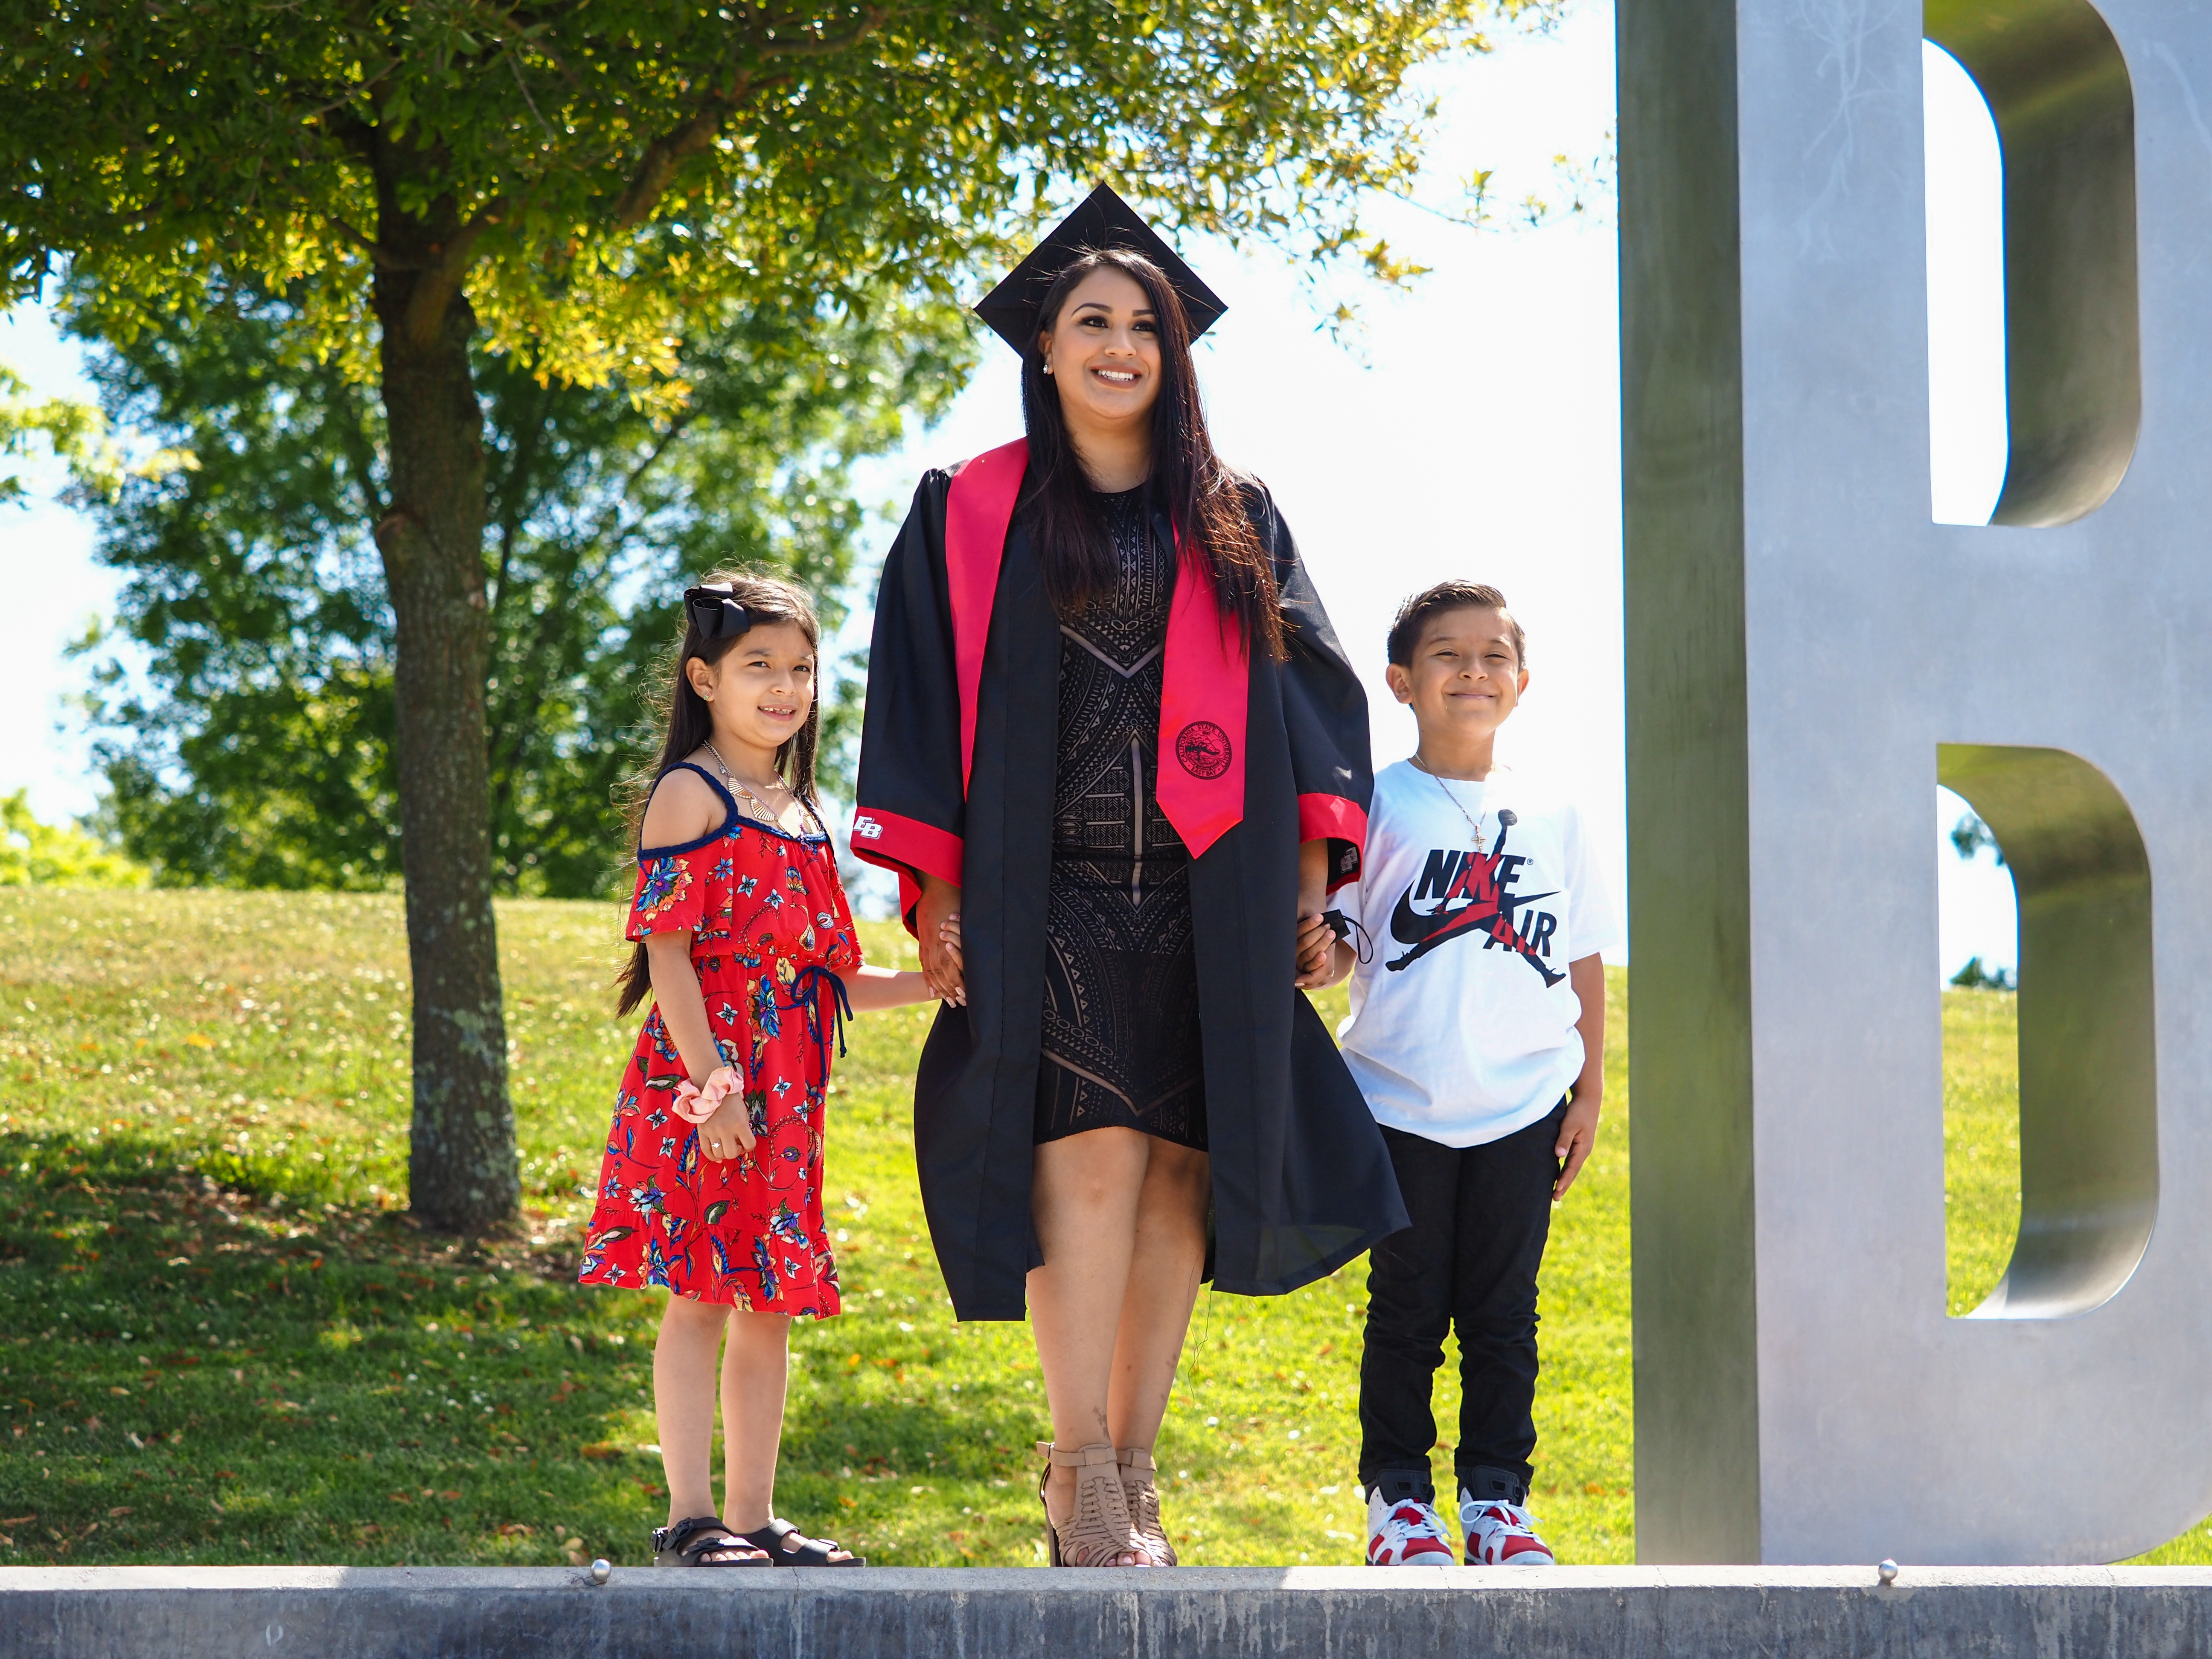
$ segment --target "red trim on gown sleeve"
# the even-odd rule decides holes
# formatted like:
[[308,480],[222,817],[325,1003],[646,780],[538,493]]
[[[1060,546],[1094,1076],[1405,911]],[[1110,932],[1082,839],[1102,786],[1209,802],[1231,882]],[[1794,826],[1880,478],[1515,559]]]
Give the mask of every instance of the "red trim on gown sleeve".
[[1368,813],[1355,802],[1342,797],[1321,793],[1302,793],[1297,799],[1299,842],[1322,840],[1350,843],[1352,852],[1348,868],[1331,867],[1326,891],[1332,893],[1358,877],[1368,826]]
[[917,874],[934,875],[957,886],[963,884],[964,846],[963,839],[933,826],[871,806],[855,813],[849,840],[853,854],[862,860],[895,872],[900,878],[900,910],[912,931],[911,917],[921,888]]

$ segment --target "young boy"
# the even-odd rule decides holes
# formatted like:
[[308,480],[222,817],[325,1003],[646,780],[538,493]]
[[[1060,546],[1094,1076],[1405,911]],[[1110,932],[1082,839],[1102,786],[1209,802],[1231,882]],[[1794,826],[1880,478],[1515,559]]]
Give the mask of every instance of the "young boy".
[[[1495,737],[1528,684],[1523,632],[1497,588],[1455,580],[1419,593],[1403,605],[1389,637],[1389,684],[1419,724],[1415,753],[1376,776],[1362,878],[1338,894],[1345,916],[1362,925],[1361,948],[1334,945],[1333,979],[1354,973],[1342,1048],[1388,1141],[1412,1225],[1372,1251],[1362,1378],[1360,1481],[1368,1496],[1370,1565],[1452,1565],[1452,1547],[1436,1507],[1428,1455],[1437,1439],[1430,1397],[1448,1328],[1457,1327],[1463,1392],[1455,1466],[1468,1565],[1553,1565],[1527,1510],[1537,1356],[1537,1276],[1553,1207],[1572,1184],[1595,1143],[1602,1085],[1604,989],[1601,952],[1619,947],[1619,927],[1577,810],[1494,764]],[[1323,921],[1302,933],[1302,957],[1318,948]]]

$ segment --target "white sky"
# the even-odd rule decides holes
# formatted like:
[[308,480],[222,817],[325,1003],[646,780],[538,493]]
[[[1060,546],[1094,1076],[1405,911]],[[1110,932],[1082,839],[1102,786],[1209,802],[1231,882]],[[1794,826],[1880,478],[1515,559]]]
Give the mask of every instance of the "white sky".
[[[1410,751],[1412,721],[1382,689],[1382,636],[1402,597],[1448,574],[1492,581],[1504,590],[1530,635],[1532,686],[1500,746],[1503,757],[1574,790],[1604,843],[1616,886],[1626,885],[1616,254],[1612,218],[1533,232],[1469,232],[1412,207],[1387,204],[1376,217],[1395,250],[1432,269],[1408,294],[1337,289],[1362,306],[1365,328],[1349,350],[1322,331],[1315,298],[1279,252],[1193,242],[1182,250],[1231,307],[1200,348],[1200,371],[1218,447],[1274,489],[1343,641],[1369,684],[1377,765]],[[2004,461],[1997,158],[1985,107],[1961,70],[1931,46],[1929,66],[1936,515],[1948,521],[1986,522]],[[93,564],[88,525],[44,501],[30,509],[0,509],[0,575],[12,598],[0,661],[0,792],[27,786],[40,816],[54,819],[89,810],[94,783],[63,701],[82,677],[63,647],[112,602],[113,578]],[[1498,53],[1436,74],[1444,115],[1431,155],[1436,204],[1473,167],[1495,167],[1501,200],[1552,191],[1551,157],[1599,155],[1613,118],[1611,8],[1587,0],[1553,38],[1504,40]],[[917,472],[1019,435],[1013,357],[994,349],[942,426],[866,470],[864,489],[897,517]],[[1988,855],[1963,866],[1942,836],[1959,812],[1937,805],[1943,973],[1978,953],[1989,963],[2016,961],[2010,882]],[[87,396],[74,353],[34,312],[0,321],[0,355],[42,391]]]

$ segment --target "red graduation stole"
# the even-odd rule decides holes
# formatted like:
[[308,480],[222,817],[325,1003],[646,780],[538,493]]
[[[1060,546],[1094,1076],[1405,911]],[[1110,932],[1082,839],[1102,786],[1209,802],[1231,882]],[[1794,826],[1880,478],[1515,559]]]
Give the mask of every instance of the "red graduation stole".
[[[1159,805],[1195,858],[1243,817],[1249,653],[1241,635],[1220,612],[1210,570],[1176,528],[1177,574],[1165,639],[1157,781]],[[963,463],[953,474],[946,511],[945,550],[960,708],[963,793],[971,776],[980,682],[1004,547],[1027,463],[1027,441],[1019,439]]]

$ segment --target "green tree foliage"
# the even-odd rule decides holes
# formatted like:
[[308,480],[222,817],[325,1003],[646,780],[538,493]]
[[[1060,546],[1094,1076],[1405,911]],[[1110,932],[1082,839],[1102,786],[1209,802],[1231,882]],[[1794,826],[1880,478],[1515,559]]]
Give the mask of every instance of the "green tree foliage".
[[1410,183],[1425,108],[1406,96],[1407,76],[1496,15],[1542,8],[1534,0],[1088,0],[955,6],[939,0],[10,0],[0,11],[8,97],[0,100],[0,267],[19,290],[68,260],[87,325],[120,339],[246,287],[294,296],[300,341],[380,395],[388,472],[373,530],[392,610],[392,738],[416,1013],[411,1202],[433,1225],[476,1227],[511,1218],[519,1195],[495,933],[487,695],[494,637],[483,556],[492,470],[475,378],[481,350],[585,387],[623,384],[653,409],[678,410],[690,391],[678,342],[725,307],[817,319],[860,311],[885,289],[945,301],[967,289],[1056,179],[1106,177],[1191,224],[1285,235],[1390,274],[1395,263],[1358,221],[1365,193]]
[[[264,301],[186,317],[91,354],[101,406],[116,427],[191,460],[83,496],[101,523],[100,559],[126,574],[119,604],[133,666],[108,665],[100,715],[109,826],[161,884],[373,889],[397,882],[400,831],[392,745],[392,618],[368,529],[383,513],[388,475],[381,410],[335,362],[288,350],[297,319],[289,303]],[[577,897],[608,890],[623,843],[617,787],[637,762],[647,668],[673,635],[676,590],[717,564],[782,568],[823,596],[830,623],[853,568],[864,514],[848,484],[852,459],[896,441],[903,410],[932,416],[966,374],[971,343],[941,307],[914,310],[887,301],[836,326],[801,326],[787,313],[731,313],[719,327],[699,322],[683,349],[690,397],[672,416],[643,411],[623,383],[592,388],[543,380],[485,352],[474,367],[488,434],[486,586],[491,637],[486,703],[495,879],[502,890]]]
[[0,887],[37,885],[113,888],[145,886],[148,882],[148,871],[78,829],[46,824],[34,817],[24,789],[0,798]]
[[51,455],[72,466],[106,475],[107,453],[98,410],[74,400],[34,398],[27,383],[4,364],[0,364],[0,503],[21,503],[29,493],[21,473],[23,466],[42,454]]

